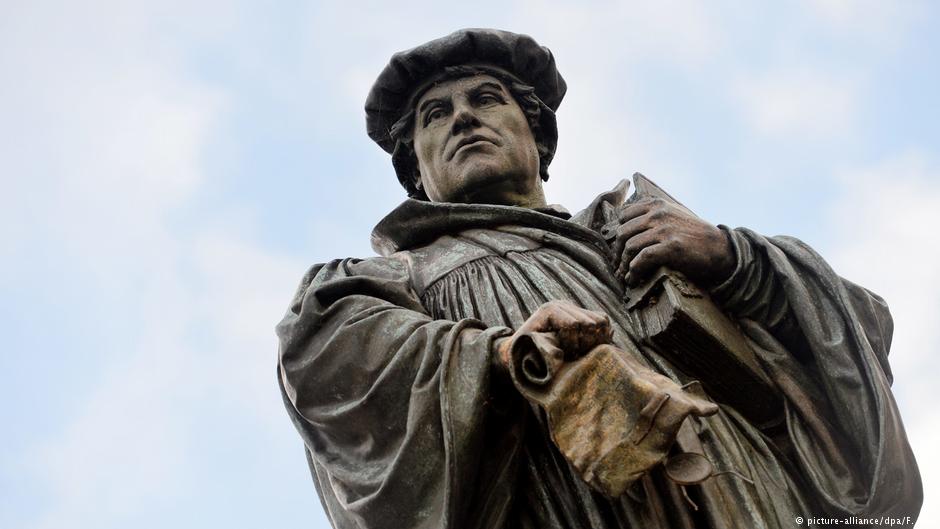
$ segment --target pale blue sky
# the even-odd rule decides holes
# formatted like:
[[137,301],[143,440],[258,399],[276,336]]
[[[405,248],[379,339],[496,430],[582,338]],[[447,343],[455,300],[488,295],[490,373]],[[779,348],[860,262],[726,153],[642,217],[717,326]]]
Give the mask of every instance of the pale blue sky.
[[[621,178],[640,170],[710,221],[800,237],[818,249],[841,274],[885,296],[896,318],[893,360],[899,402],[925,476],[927,503],[940,501],[940,409],[933,405],[940,336],[935,317],[940,308],[940,132],[939,9],[930,3],[826,0],[786,2],[771,6],[739,2],[537,2],[412,3],[204,2],[37,2],[0,1],[0,334],[6,338],[0,359],[0,528],[326,527],[299,441],[282,407],[274,375],[276,344],[273,331],[307,265],[336,257],[372,255],[368,235],[377,220],[404,198],[387,157],[365,134],[363,105],[367,89],[392,53],[463,27],[497,27],[530,34],[552,49],[570,90],[558,113],[560,145],[547,190],[549,200],[576,210]],[[940,511],[927,506],[920,527],[940,527]]]

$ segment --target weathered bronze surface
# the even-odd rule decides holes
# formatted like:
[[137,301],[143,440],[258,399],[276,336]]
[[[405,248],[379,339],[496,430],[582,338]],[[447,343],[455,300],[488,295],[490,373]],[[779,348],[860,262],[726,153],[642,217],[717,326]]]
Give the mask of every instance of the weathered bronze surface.
[[317,263],[307,272],[278,330],[280,341],[278,376],[287,410],[303,440],[315,486],[335,528],[563,528],[680,528],[795,527],[797,517],[917,517],[922,499],[920,478],[890,388],[891,317],[882,298],[837,276],[820,256],[800,241],[708,224],[641,175],[634,176],[637,192],[627,200],[628,182],[622,182],[576,215],[546,203],[542,189],[558,140],[555,115],[567,88],[548,49],[526,36],[493,30],[464,30],[395,55],[377,80],[366,102],[368,134],[386,151],[409,198],[377,224],[371,238],[378,257]]

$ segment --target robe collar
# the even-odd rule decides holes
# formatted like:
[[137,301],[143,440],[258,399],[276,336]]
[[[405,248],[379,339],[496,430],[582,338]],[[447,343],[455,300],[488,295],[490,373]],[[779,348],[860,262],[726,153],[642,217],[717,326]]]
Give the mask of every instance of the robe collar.
[[375,226],[371,236],[371,243],[374,250],[381,255],[386,256],[396,252],[419,247],[432,242],[442,235],[455,234],[467,229],[491,228],[506,225],[518,225],[535,227],[588,242],[606,250],[607,245],[597,232],[569,220],[572,216],[565,208],[555,205],[534,209],[511,206],[480,204],[440,203],[411,199],[407,199],[392,211]]

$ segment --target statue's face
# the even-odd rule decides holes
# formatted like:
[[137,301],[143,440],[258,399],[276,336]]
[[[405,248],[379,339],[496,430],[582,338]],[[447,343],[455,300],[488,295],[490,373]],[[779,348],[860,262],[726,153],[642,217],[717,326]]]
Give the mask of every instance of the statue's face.
[[420,173],[420,184],[431,201],[517,205],[533,207],[544,204],[539,173],[539,158],[535,140],[522,110],[505,86],[497,79],[488,75],[477,75],[442,82],[428,90],[416,104],[414,131],[414,145]]

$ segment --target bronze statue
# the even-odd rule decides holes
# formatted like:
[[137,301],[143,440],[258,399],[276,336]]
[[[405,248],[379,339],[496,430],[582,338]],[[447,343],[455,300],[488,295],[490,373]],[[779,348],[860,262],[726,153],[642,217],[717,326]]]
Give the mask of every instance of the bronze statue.
[[502,31],[466,29],[393,56],[366,101],[368,134],[388,153],[409,198],[376,225],[371,242],[381,257],[336,260],[310,268],[278,329],[280,348],[278,375],[287,409],[305,444],[311,472],[325,510],[335,528],[628,528],[797,527],[796,517],[892,517],[915,520],[922,500],[920,478],[892,394],[888,353],[893,323],[882,298],[837,276],[819,255],[798,240],[708,224],[641,175],[635,175],[636,192],[628,199],[625,181],[575,215],[546,202],[541,188],[558,141],[555,114],[567,88],[549,51],[527,36]]

